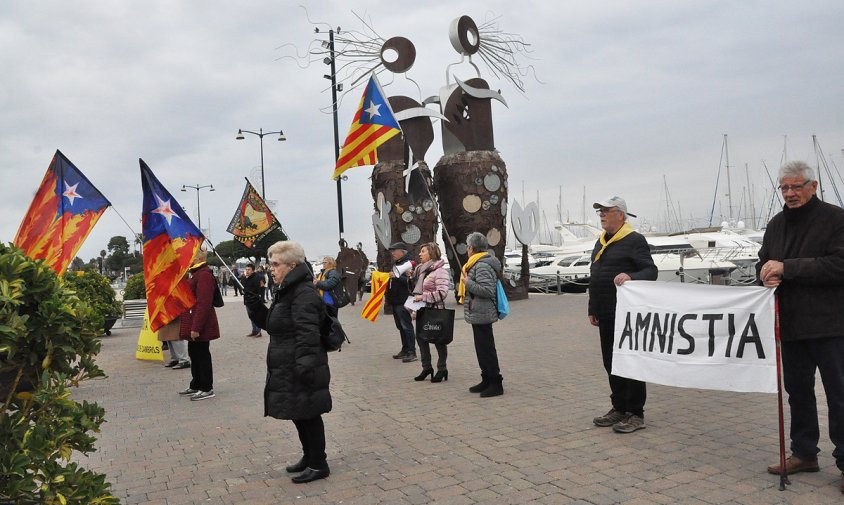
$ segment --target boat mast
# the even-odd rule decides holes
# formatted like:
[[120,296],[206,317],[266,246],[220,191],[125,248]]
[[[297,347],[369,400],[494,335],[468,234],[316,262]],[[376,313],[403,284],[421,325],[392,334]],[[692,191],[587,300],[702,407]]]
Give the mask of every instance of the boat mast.
[[727,138],[727,134],[724,134],[724,144],[726,168],[727,182],[728,209],[729,221],[730,225],[732,225],[733,219],[733,213],[731,183],[730,170],[728,148]]
[[815,134],[812,135],[813,144],[816,156],[816,167],[817,177],[819,188],[819,196],[820,200],[825,201],[824,196],[824,192],[821,177],[820,162],[818,156],[818,144],[817,139]]
[[748,191],[748,199],[750,211],[751,221],[751,227],[756,230],[756,216],[754,204],[753,199],[753,194],[751,188],[752,188],[749,177],[749,172],[748,165],[749,164],[745,163],[745,167],[747,183]]

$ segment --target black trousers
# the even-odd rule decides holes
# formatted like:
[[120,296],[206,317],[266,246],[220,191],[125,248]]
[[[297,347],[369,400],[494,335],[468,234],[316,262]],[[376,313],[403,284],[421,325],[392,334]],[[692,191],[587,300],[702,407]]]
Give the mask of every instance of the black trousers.
[[612,363],[614,336],[614,322],[611,318],[607,320],[600,320],[598,325],[600,335],[602,356],[604,367],[609,377],[609,383],[611,391],[611,401],[613,409],[622,412],[628,412],[644,418],[644,407],[646,400],[646,383],[633,379],[612,375]]
[[329,468],[326,461],[324,424],[320,415],[314,418],[303,420],[293,420],[294,425],[296,426],[299,438],[302,446],[304,458],[308,467],[314,469],[322,469]]
[[801,459],[815,459],[819,451],[817,446],[820,436],[815,388],[815,370],[819,370],[827,399],[829,435],[835,447],[832,454],[839,469],[844,471],[844,337],[783,342],[781,344],[784,383],[790,407],[791,417],[790,435],[792,452]]
[[478,362],[482,375],[493,381],[501,379],[500,372],[499,363],[495,346],[492,324],[472,324],[475,350]]
[[212,360],[210,352],[210,341],[196,341],[188,340],[188,353],[191,360],[191,369],[192,379],[190,384],[190,388],[202,391],[211,391],[213,388],[213,373]]

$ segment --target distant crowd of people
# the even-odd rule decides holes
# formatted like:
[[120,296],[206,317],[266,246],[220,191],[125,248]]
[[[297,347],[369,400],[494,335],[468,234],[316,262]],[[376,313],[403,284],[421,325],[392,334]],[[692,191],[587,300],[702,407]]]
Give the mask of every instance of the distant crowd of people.
[[[328,318],[338,314],[335,289],[342,282],[333,257],[324,257],[321,271],[315,275],[300,244],[282,240],[269,248],[269,274],[249,263],[242,274],[234,264],[231,272],[240,280],[234,283],[226,270],[219,271],[216,282],[200,250],[190,271],[190,286],[196,297],[196,305],[181,317],[179,339],[171,343],[171,359],[166,366],[180,368],[187,362],[177,342],[186,342],[192,376],[189,387],[180,393],[196,401],[214,397],[210,341],[220,337],[213,300],[216,285],[241,293],[252,327],[248,337],[260,337],[262,329],[270,335],[264,398],[265,415],[294,422],[304,453],[298,462],[286,467],[297,484],[325,478],[330,474],[325,451],[325,435],[322,415],[332,410],[328,356],[320,338]],[[783,378],[791,409],[791,454],[783,466],[775,463],[766,469],[772,473],[818,472],[818,443],[820,434],[815,393],[815,373],[819,369],[827,399],[829,435],[835,447],[832,454],[842,475],[839,487],[844,493],[844,313],[839,306],[844,298],[844,209],[818,200],[814,170],[804,162],[789,162],[781,167],[778,180],[785,206],[768,224],[760,251],[757,272],[758,284],[777,290],[781,328]],[[655,280],[658,273],[645,238],[626,221],[630,214],[625,199],[616,196],[593,203],[603,230],[592,251],[587,318],[598,330],[603,365],[608,376],[610,409],[593,420],[593,424],[625,435],[645,428],[646,383],[612,374],[616,288],[630,280]],[[421,245],[417,262],[409,257],[407,244],[398,241],[389,247],[393,261],[385,297],[399,334],[401,349],[392,357],[406,363],[420,361],[422,370],[413,380],[448,381],[447,342],[434,342],[437,358],[435,369],[429,341],[416,338],[420,328],[413,323],[422,309],[443,309],[449,293],[453,290],[452,278],[436,242]],[[475,232],[466,237],[467,259],[460,272],[457,297],[472,332],[481,381],[467,389],[483,398],[501,396],[505,392],[492,326],[500,319],[497,289],[502,270],[501,262],[490,252],[486,235]]]

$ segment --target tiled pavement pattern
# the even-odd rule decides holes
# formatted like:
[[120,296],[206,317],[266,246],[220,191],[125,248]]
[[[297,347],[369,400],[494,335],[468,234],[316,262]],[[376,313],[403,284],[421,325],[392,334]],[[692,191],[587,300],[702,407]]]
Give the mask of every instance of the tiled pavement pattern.
[[99,450],[83,460],[90,467],[107,474],[117,496],[127,504],[379,504],[619,504],[819,504],[843,502],[823,417],[820,473],[795,475],[787,491],[778,491],[778,477],[765,474],[765,466],[778,458],[776,395],[719,392],[650,386],[646,413],[647,429],[625,435],[592,426],[591,419],[609,409],[608,388],[600,358],[597,330],[587,324],[585,295],[532,295],[530,300],[511,303],[512,314],[494,327],[504,378],[505,395],[484,400],[466,390],[480,379],[469,330],[458,307],[455,340],[449,347],[449,381],[438,384],[411,380],[421,370],[418,362],[405,364],[390,357],[400,348],[392,317],[382,315],[376,325],[357,317],[362,304],[340,310],[353,344],[330,356],[334,410],[325,417],[328,459],[332,473],[328,479],[303,485],[292,484],[283,467],[299,458],[299,444],[293,424],[261,416],[267,338],[245,338],[249,328],[241,301],[231,296],[219,311],[223,338],[212,343],[217,398],[194,403],[175,394],[188,385],[189,370],[167,370],[158,363],[138,361],[133,356],[139,330],[124,328],[105,338],[98,362],[110,377],[86,383],[74,393],[77,399],[97,400],[107,411],[107,421],[97,443]]

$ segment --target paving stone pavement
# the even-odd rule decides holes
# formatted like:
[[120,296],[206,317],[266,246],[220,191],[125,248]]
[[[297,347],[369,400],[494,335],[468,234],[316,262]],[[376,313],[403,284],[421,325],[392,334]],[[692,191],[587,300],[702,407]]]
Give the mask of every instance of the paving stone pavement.
[[[103,339],[98,362],[109,378],[87,382],[74,392],[74,399],[96,401],[108,411],[94,454],[79,458],[86,466],[106,474],[122,503],[154,505],[203,504],[534,504],[829,504],[842,502],[823,409],[820,473],[795,475],[786,491],[778,491],[779,478],[765,473],[766,465],[778,459],[776,395],[720,392],[649,385],[645,430],[625,435],[592,426],[591,419],[609,409],[607,380],[601,364],[597,330],[587,323],[585,295],[531,295],[530,300],[511,302],[511,316],[493,326],[506,390],[503,396],[484,399],[466,390],[480,379],[470,331],[458,308],[454,342],[449,347],[449,381],[437,384],[411,380],[421,369],[419,362],[405,364],[390,357],[401,347],[391,316],[382,315],[376,324],[360,319],[361,302],[341,310],[341,319],[353,343],[330,355],[334,411],[324,416],[331,477],[304,485],[294,485],[283,468],[300,457],[300,446],[292,422],[263,417],[262,397],[267,340],[243,337],[250,330],[240,299],[231,296],[218,312],[224,337],[212,343],[216,398],[194,403],[176,394],[188,385],[190,370],[171,370],[133,357],[139,329],[119,329]],[[826,401],[819,387],[819,404]]]

